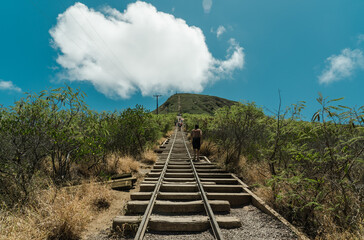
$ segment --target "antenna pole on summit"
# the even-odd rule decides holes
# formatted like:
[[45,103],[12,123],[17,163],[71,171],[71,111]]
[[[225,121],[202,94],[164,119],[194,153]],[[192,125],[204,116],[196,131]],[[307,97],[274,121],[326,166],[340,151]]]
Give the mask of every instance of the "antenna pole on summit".
[[157,112],[157,116],[159,112],[158,111],[158,98],[163,95],[153,95],[153,97],[156,97],[156,105],[157,109],[156,107]]

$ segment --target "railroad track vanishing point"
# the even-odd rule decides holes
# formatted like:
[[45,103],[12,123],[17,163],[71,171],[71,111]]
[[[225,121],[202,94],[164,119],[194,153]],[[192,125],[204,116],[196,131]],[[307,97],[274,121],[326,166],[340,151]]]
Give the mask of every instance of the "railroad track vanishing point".
[[191,158],[191,149],[183,131],[178,131],[176,127],[172,136],[160,146],[160,157],[140,186],[140,192],[132,193],[131,200],[127,204],[126,216],[117,216],[113,221],[113,230],[119,230],[131,225],[140,225],[134,239],[142,240],[147,232],[166,232],[174,234],[208,231],[211,236],[207,239],[230,239],[227,229],[242,228],[242,219],[230,213],[232,208],[252,205],[261,211],[272,216],[288,231],[289,239],[307,239],[304,235],[250,191],[244,183],[233,174],[227,172],[213,164],[205,157],[194,163]]

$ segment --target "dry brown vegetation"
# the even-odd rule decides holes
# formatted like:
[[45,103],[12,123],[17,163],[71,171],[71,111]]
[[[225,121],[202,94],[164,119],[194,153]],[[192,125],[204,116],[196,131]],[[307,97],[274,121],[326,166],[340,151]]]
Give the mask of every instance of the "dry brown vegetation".
[[267,187],[267,182],[271,177],[268,164],[264,162],[256,163],[257,162],[252,163],[248,162],[245,157],[241,157],[238,165],[240,169],[239,176],[244,182],[250,186],[251,190],[272,207],[274,207],[274,193],[268,185]]
[[151,150],[148,150],[144,152],[141,157],[141,162],[152,165],[153,164],[157,161],[157,157],[158,158],[156,153]]
[[158,144],[154,146],[157,147],[160,145],[162,145],[165,140],[166,140],[173,134],[174,130],[170,130],[168,131],[164,134],[163,135],[162,137],[158,139],[156,143]]
[[111,190],[107,187],[99,184],[86,183],[76,187],[59,189],[51,184],[48,189],[39,191],[32,201],[28,206],[20,208],[8,210],[3,210],[0,214],[0,239],[18,239],[79,239],[81,234],[88,222],[102,210],[107,208],[112,198]]
[[[281,201],[281,204],[277,204],[275,196],[271,186],[269,185],[269,181],[272,177],[269,169],[269,165],[265,162],[253,162],[249,161],[242,155],[238,164],[234,169],[228,169],[228,170],[236,173],[238,177],[244,181],[254,193],[262,199],[269,205],[277,210],[286,210],[281,207],[288,204]],[[333,219],[323,211],[319,214],[316,215],[316,219],[322,223],[322,231],[313,239],[318,240],[324,240],[328,239],[333,240],[340,240],[347,239],[356,240],[363,239],[359,237],[364,235],[364,230],[363,226],[359,226],[359,231],[354,233],[348,230],[341,229],[335,224]],[[201,154],[203,151],[203,155],[209,155],[210,160],[215,161],[220,167],[227,167],[224,162],[224,152],[215,145],[208,141],[204,141],[204,143],[201,147]]]
[[207,140],[203,140],[200,149],[200,154],[204,156],[209,157],[215,154],[216,154],[217,150],[217,145],[212,142]]
[[140,165],[133,157],[129,156],[120,156],[116,154],[112,154],[107,157],[107,172],[110,174],[116,174],[127,173],[138,172],[139,167]]
[[[85,229],[88,223],[104,210],[108,209],[114,197],[110,188],[91,179],[92,180],[84,180],[80,185],[68,187],[60,188],[54,185],[50,179],[48,183],[39,184],[32,194],[27,205],[17,206],[10,209],[3,207],[0,213],[0,240],[31,239],[46,239],[50,240],[63,239],[80,239],[81,234]],[[82,175],[92,176],[101,171],[109,175],[136,172],[138,172],[140,164],[133,157],[127,156],[121,156],[117,154],[110,154],[98,168],[89,170],[82,164],[76,164],[72,166],[74,174],[82,172]],[[152,161],[156,160],[156,155],[150,151],[146,151],[143,155],[148,161]]]

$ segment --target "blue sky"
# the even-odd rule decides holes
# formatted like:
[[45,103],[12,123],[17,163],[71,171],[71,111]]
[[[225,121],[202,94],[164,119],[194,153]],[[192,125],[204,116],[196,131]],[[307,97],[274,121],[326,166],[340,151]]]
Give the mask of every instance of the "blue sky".
[[156,107],[152,94],[163,94],[160,103],[176,92],[193,92],[221,97],[233,100],[254,101],[258,105],[274,110],[278,105],[278,89],[281,93],[282,101],[284,106],[301,101],[307,101],[306,114],[309,118],[318,107],[315,99],[319,92],[331,98],[345,97],[341,104],[352,106],[364,106],[364,1],[360,0],[228,0],[186,0],[150,1],[142,2],[114,0],[87,0],[78,2],[70,0],[13,0],[2,2],[0,10],[0,104],[7,106],[23,96],[24,92],[38,92],[45,89],[63,86],[65,82],[75,88],[80,87],[88,96],[86,100],[91,109],[100,111],[122,109],[140,104],[152,110]]

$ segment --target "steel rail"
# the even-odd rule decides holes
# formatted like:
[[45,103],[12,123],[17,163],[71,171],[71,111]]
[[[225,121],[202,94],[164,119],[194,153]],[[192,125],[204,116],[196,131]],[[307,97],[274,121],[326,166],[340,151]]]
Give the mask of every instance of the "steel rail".
[[193,171],[197,184],[198,187],[203,201],[206,212],[208,215],[210,224],[214,234],[215,238],[219,240],[223,240],[223,237],[219,226],[217,222],[214,214],[210,204],[209,205],[208,199],[205,192],[202,184],[200,180],[196,169],[193,162],[189,151],[184,137],[184,135],[182,132],[183,141],[186,148]]
[[145,212],[134,239],[137,240],[142,240],[144,237],[145,232],[147,228],[148,223],[157,197],[157,195],[160,189],[161,184],[167,169],[168,163],[169,162],[176,138],[178,132],[176,126],[175,131],[175,135],[167,158],[163,169],[157,183],[155,187],[152,195]]

